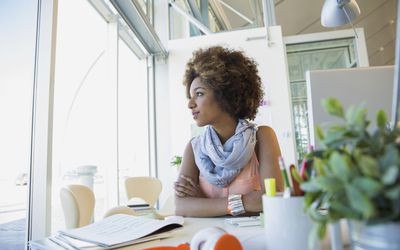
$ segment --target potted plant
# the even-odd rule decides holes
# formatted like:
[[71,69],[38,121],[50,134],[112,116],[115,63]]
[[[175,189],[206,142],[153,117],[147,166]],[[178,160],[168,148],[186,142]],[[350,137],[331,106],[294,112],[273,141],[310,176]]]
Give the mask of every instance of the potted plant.
[[182,162],[182,156],[175,155],[171,160],[170,165],[171,166],[175,168],[177,169],[175,170],[178,170]]
[[342,219],[348,219],[350,223],[350,230],[351,238],[357,249],[400,249],[400,128],[396,127],[392,129],[388,127],[386,114],[382,111],[378,111],[376,117],[377,128],[373,131],[368,130],[367,110],[362,105],[350,107],[345,113],[339,101],[333,98],[323,100],[323,106],[328,113],[342,119],[342,123],[334,124],[323,130],[318,126],[316,130],[317,137],[322,145],[321,149],[310,153],[305,157],[312,162],[312,170],[308,179],[302,182],[301,187],[306,193],[304,203],[306,211],[316,224],[315,229],[311,235],[310,242],[317,236],[323,238],[328,223],[334,223]]

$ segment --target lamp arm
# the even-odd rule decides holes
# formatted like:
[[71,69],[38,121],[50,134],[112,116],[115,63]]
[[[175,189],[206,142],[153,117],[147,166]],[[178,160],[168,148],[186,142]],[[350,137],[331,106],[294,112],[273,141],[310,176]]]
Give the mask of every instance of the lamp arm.
[[346,8],[344,8],[342,7],[343,12],[344,10],[345,15],[353,30],[355,34],[356,39],[358,39],[358,35],[350,18],[347,12]]

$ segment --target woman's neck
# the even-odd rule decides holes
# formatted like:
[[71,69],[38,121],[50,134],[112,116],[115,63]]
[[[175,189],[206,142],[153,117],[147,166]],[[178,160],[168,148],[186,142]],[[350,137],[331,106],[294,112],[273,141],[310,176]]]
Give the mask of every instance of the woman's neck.
[[238,119],[235,119],[231,117],[230,117],[226,119],[223,119],[216,124],[213,124],[212,126],[216,132],[221,142],[221,144],[223,144],[231,137],[235,134],[236,126],[237,128]]

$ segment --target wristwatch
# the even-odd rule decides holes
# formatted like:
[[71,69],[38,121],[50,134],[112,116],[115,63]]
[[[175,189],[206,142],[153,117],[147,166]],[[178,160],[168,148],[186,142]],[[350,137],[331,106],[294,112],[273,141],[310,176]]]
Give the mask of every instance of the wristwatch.
[[242,201],[242,195],[240,194],[230,194],[228,197],[228,207],[227,209],[229,214],[233,215],[231,216],[236,216],[242,214],[246,212]]

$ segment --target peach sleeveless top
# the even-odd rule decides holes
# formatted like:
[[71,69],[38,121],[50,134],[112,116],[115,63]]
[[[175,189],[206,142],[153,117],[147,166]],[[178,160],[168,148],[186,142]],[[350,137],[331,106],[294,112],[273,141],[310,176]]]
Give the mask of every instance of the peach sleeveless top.
[[229,194],[246,194],[255,190],[261,190],[260,178],[259,173],[259,163],[257,157],[254,152],[252,157],[248,163],[242,170],[239,174],[228,186],[224,188],[220,188],[211,184],[207,182],[207,180],[200,175],[199,180],[200,187],[205,195],[210,198],[221,198],[228,197]]

